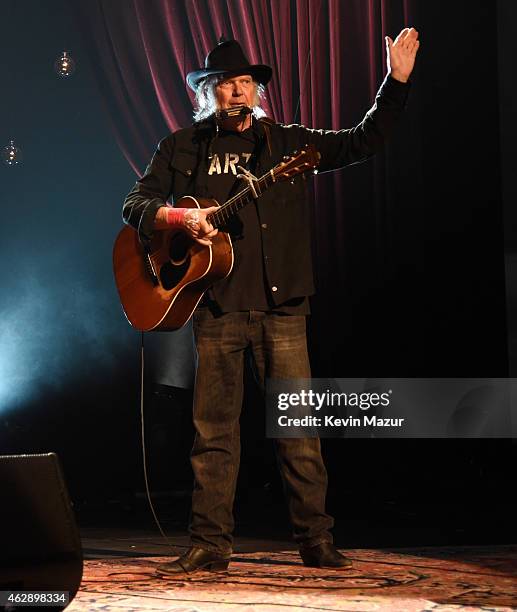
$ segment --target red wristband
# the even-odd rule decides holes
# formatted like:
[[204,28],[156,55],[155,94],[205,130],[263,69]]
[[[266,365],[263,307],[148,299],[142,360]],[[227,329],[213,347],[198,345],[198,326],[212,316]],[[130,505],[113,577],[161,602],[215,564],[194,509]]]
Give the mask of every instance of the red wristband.
[[186,210],[189,210],[185,208],[178,208],[168,207],[167,212],[167,224],[171,226],[175,226],[179,227],[184,225],[184,215]]

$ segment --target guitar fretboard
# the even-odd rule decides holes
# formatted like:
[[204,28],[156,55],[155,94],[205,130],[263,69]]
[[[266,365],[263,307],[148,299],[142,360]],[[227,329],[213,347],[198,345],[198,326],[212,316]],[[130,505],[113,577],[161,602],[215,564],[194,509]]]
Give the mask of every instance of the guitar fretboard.
[[[226,202],[216,211],[207,216],[207,220],[211,223],[214,228],[218,229],[226,225],[230,218],[250,202],[254,200],[254,195],[250,187],[248,186]],[[271,171],[266,173],[256,181],[253,182],[256,193],[259,196],[271,186],[275,181],[274,173]]]

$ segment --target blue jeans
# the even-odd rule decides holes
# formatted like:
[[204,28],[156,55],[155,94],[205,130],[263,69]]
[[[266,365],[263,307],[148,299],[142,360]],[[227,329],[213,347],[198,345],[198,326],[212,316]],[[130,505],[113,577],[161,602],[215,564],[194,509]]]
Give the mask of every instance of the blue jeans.
[[[262,387],[266,378],[310,378],[310,368],[307,351],[305,316],[286,315],[253,311],[229,313],[216,317],[206,308],[194,312],[194,333],[198,356],[194,396],[193,417],[196,434],[191,456],[191,461],[195,479],[192,503],[190,533],[193,546],[221,553],[231,552],[233,543],[233,505],[240,459],[240,435],[239,420],[243,397],[243,377],[246,349],[250,348],[254,359],[257,376]],[[325,513],[325,499],[327,487],[327,473],[322,459],[319,438],[295,439],[275,439],[275,452],[287,500],[295,541],[301,546],[311,546],[324,542],[333,542],[329,530],[333,525],[333,519]]]

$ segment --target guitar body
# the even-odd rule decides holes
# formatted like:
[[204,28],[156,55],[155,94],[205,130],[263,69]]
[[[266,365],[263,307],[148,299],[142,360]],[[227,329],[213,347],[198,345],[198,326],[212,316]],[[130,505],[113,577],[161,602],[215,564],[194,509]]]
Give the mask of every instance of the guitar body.
[[156,230],[148,249],[143,248],[134,229],[127,226],[120,232],[115,242],[113,253],[113,263],[115,280],[125,315],[132,326],[141,331],[162,331],[179,329],[187,322],[207,289],[216,282],[229,275],[233,267],[233,251],[230,236],[220,229],[227,227],[228,220],[245,206],[254,201],[277,181],[287,181],[298,175],[314,171],[320,161],[320,155],[313,145],[309,143],[300,151],[284,157],[282,161],[259,178],[253,176],[246,169],[239,168],[240,173],[236,178],[243,180],[249,185],[220,206],[212,199],[186,196],[177,201],[178,207],[203,209],[213,206],[219,206],[205,218],[219,231],[209,246],[200,245],[181,230]]
[[[155,230],[147,255],[143,248],[134,229],[126,225],[116,239],[113,251],[113,264],[116,285],[126,317],[131,325],[141,331],[169,331],[181,328],[189,319],[207,289],[216,282],[229,275],[233,266],[233,252],[231,240],[228,234],[220,231],[212,240],[212,246],[200,245],[180,230]],[[186,196],[177,201],[177,207],[190,208],[205,208],[216,205],[216,200]]]

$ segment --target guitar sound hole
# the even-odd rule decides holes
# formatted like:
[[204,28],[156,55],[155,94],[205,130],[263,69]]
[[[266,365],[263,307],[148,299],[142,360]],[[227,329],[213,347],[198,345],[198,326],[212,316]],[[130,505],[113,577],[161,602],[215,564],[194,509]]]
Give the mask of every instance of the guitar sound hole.
[[169,253],[170,261],[162,265],[160,271],[160,277],[161,283],[164,289],[169,290],[175,287],[182,279],[185,275],[190,265],[190,254],[189,249],[192,243],[191,239],[186,236],[183,232],[179,232],[171,237],[169,245]]
[[182,265],[189,256],[189,249],[192,244],[192,240],[183,232],[178,232],[172,236],[169,245],[169,254],[171,261],[174,265]]
[[165,263],[160,270],[160,278],[162,287],[167,290],[173,289],[182,279],[185,275],[189,267],[190,259],[180,265],[174,265],[170,262]]

